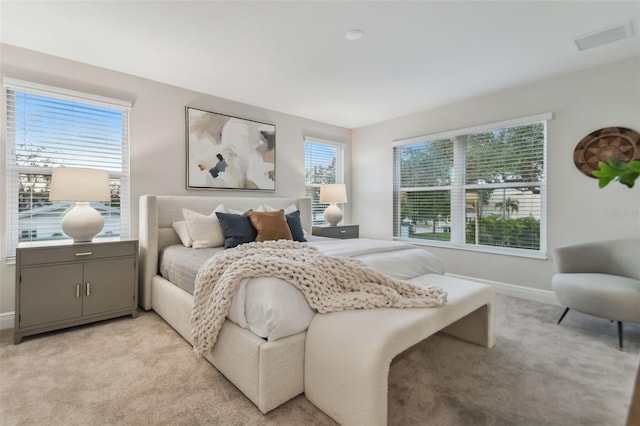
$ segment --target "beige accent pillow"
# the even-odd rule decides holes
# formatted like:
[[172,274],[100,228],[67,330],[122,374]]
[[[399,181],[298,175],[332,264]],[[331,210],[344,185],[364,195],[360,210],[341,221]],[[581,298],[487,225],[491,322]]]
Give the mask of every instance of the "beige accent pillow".
[[227,213],[227,209],[221,203],[210,215],[206,215],[184,208],[182,210],[189,234],[193,242],[192,246],[195,249],[210,247],[218,247],[224,245],[224,236],[218,219],[215,212]]
[[283,209],[271,212],[265,212],[249,211],[247,214],[254,228],[256,229],[257,233],[256,241],[280,240],[278,239],[293,240],[292,235],[286,220],[285,214]]

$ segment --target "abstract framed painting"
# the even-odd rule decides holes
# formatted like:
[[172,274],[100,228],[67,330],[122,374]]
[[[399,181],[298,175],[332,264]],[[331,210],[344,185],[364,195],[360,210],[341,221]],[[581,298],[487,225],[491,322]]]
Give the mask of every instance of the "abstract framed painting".
[[275,191],[276,174],[275,151],[275,125],[231,116],[186,106],[185,110],[186,118],[187,171],[187,189],[226,189]]

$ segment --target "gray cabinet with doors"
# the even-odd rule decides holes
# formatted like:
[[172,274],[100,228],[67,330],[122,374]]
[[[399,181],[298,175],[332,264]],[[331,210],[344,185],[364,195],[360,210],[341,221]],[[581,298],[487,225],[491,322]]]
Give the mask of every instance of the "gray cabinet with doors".
[[18,247],[16,256],[15,344],[21,343],[22,337],[44,332],[126,315],[137,316],[137,261],[138,243],[135,239],[114,241],[52,245],[24,246]]

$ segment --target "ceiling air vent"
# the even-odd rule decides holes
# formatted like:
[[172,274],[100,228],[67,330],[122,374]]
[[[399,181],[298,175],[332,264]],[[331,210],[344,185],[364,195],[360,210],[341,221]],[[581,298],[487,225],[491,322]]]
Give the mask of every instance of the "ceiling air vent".
[[572,44],[580,51],[582,51],[600,46],[630,37],[633,35],[632,24],[630,20],[629,22],[611,27],[606,28],[590,33],[579,36],[571,40]]

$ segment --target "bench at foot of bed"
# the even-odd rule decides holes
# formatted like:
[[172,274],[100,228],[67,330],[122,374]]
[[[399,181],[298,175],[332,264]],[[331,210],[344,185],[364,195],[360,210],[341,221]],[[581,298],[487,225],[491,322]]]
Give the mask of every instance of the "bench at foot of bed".
[[436,308],[398,309],[387,308],[338,312],[329,314],[317,314],[312,321],[307,332],[305,354],[305,395],[316,406],[342,425],[387,425],[387,399],[389,366],[394,357],[433,334],[439,331],[488,348],[492,347],[495,339],[494,320],[494,308],[495,294],[490,286],[447,276],[428,274],[412,280],[441,286],[448,294],[448,301],[446,305]]

